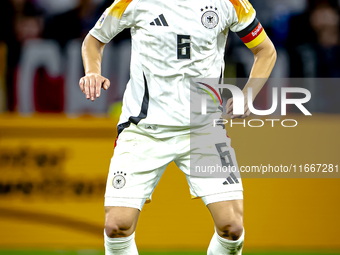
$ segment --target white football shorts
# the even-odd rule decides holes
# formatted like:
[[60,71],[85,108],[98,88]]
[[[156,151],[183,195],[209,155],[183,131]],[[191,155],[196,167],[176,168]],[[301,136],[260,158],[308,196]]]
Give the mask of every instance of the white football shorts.
[[[160,138],[155,138],[151,133],[151,129],[144,125],[138,125],[130,124],[130,126],[124,129],[119,135],[111,162],[107,181],[105,197],[105,206],[118,206],[136,208],[141,210],[145,202],[150,202],[152,194],[162,175],[169,163],[173,161],[184,173],[188,182],[192,198],[196,198],[200,197],[206,205],[212,203],[233,200],[243,200],[243,189],[234,150],[230,145],[230,138],[226,136],[226,131],[220,126],[203,128],[194,132],[182,133],[176,136],[172,133],[170,137]],[[170,128],[157,126],[158,132],[164,130],[163,134]]]

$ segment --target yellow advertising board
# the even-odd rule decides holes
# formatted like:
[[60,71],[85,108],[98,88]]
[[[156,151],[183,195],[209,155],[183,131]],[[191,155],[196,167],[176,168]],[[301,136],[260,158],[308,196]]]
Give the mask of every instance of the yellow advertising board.
[[[104,210],[103,205],[105,185],[116,134],[116,121],[109,118],[86,117],[70,119],[63,115],[35,115],[30,117],[2,114],[0,121],[0,248],[18,249],[33,248],[64,248],[81,249],[92,248],[99,249],[103,247]],[[326,178],[264,178],[257,174],[257,178],[244,178],[246,249],[292,247],[309,248],[340,248],[340,243],[337,235],[340,224],[338,217],[340,209],[340,179]],[[269,125],[257,129],[239,126],[228,128],[240,167],[264,164],[280,165],[329,164],[339,165],[339,141],[340,117],[335,115],[321,115],[300,119],[298,115],[299,125],[293,129],[277,126],[273,128]],[[154,193],[152,203],[144,206],[137,228],[136,241],[140,249],[182,249],[203,250],[207,248],[214,230],[213,224],[208,211],[201,200],[191,200],[185,177],[172,163],[166,171]]]

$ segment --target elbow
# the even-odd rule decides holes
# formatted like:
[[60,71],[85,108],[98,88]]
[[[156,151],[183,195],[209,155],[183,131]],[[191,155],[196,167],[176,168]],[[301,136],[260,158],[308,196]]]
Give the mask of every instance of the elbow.
[[273,64],[274,65],[275,65],[277,58],[277,52],[274,46],[274,44],[270,52],[270,58]]
[[277,58],[277,52],[272,42],[271,42],[268,37],[263,43],[256,47],[252,49],[251,49],[254,55],[255,59],[255,61],[260,59],[264,59],[267,63],[270,63],[270,66],[274,66],[276,62]]
[[271,70],[272,69],[273,69],[277,60],[277,52],[273,44],[271,44],[271,47],[267,47],[261,54],[260,52],[261,57],[262,57],[267,60],[266,61]]
[[267,45],[267,57],[270,61],[272,64],[272,66],[274,66],[276,62],[277,58],[277,52],[275,47],[273,43],[269,40],[269,43]]

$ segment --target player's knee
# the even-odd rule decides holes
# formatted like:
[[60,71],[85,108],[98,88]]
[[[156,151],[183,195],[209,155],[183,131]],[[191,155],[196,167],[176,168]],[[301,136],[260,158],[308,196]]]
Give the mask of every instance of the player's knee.
[[128,236],[132,234],[134,230],[134,222],[133,218],[129,217],[116,217],[111,214],[107,214],[106,216],[105,223],[105,231],[107,236],[111,238],[127,237]]
[[232,220],[230,221],[226,221],[216,226],[220,235],[224,238],[231,240],[238,240],[241,236],[243,232],[243,224],[242,220]]
[[126,237],[132,235],[135,230],[139,214],[139,210],[137,209],[125,207],[105,207],[105,232],[108,237],[113,238]]
[[105,231],[107,236],[111,238],[113,238],[126,237],[132,234],[134,230],[133,227],[133,223],[128,221],[120,221],[112,220],[108,221],[108,219],[105,224]]

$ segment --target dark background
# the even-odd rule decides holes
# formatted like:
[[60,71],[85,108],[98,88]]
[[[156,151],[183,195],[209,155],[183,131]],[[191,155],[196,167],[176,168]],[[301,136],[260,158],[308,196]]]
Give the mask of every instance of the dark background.
[[[0,45],[0,112],[8,111],[29,113],[34,112],[63,112],[81,115],[89,113],[107,113],[112,104],[121,100],[125,85],[129,78],[129,30],[125,30],[114,39],[106,48],[113,49],[107,63],[107,70],[102,72],[111,80],[113,85],[108,95],[103,98],[101,103],[90,104],[82,102],[83,98],[76,88],[78,79],[83,73],[80,56],[80,46],[83,39],[101,15],[104,10],[112,4],[112,0],[62,0],[58,1],[48,0],[1,0],[0,5],[0,22],[1,26]],[[252,0],[251,2],[257,11],[257,15],[278,50],[278,60],[272,75],[273,78],[302,77],[327,77],[336,78],[340,76],[340,65],[339,0]],[[248,77],[253,59],[252,55],[235,34],[230,33],[225,57],[226,63],[225,77]],[[340,94],[339,86],[316,86],[314,95],[324,102],[316,111],[323,112],[339,112],[340,108],[337,99]],[[35,64],[34,70],[27,71],[27,66],[32,66],[33,61],[31,55],[43,48],[48,41],[48,49],[53,48],[58,54],[44,53],[44,58],[51,62],[58,58],[56,63],[58,71],[53,73],[43,64]],[[67,66],[72,58],[69,52],[77,55],[75,71],[68,75],[71,69]],[[27,77],[27,72],[34,74]],[[26,98],[33,98],[25,103]],[[78,107],[71,106],[84,104]],[[329,101],[335,102],[330,105]],[[70,87],[73,92],[69,92]]]

